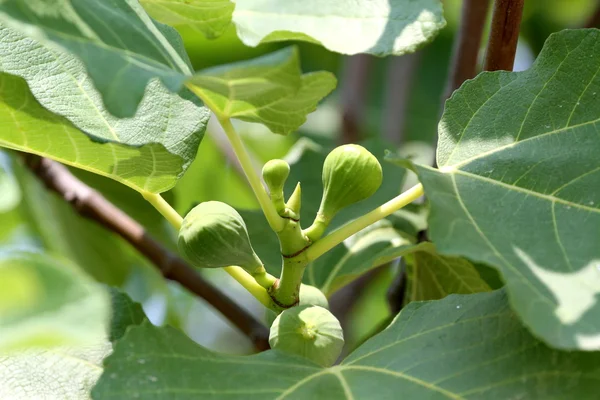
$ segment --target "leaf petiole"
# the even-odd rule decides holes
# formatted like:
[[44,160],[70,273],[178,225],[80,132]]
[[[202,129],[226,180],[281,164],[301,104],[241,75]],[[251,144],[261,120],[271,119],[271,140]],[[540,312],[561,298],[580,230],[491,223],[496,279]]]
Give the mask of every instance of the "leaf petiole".
[[173,209],[159,193],[141,192],[142,196],[178,231],[181,227],[183,219],[178,212]]
[[266,289],[262,286],[246,271],[240,267],[236,266],[231,266],[222,268],[239,283],[262,304],[266,307],[272,309],[273,307],[273,302],[269,294]]
[[238,133],[235,130],[229,118],[219,118],[219,121],[225,132],[241,165],[248,180],[268,222],[271,228],[275,232],[280,232],[284,227],[284,221],[277,212],[260,179],[253,167],[251,161]]
[[313,261],[344,241],[346,239],[372,224],[390,215],[400,209],[409,204],[423,195],[423,187],[420,183],[415,186],[375,209],[343,226],[312,244],[306,251],[306,256],[309,261]]

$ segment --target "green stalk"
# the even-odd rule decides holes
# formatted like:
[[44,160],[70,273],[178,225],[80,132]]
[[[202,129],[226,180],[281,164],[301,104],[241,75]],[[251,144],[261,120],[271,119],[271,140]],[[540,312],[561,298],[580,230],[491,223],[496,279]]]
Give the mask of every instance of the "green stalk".
[[164,199],[159,193],[155,193],[141,192],[142,196],[178,231],[180,230],[182,225],[183,219]]
[[424,192],[421,183],[417,185],[377,208],[345,225],[311,245],[306,252],[306,256],[309,261],[313,261],[344,241],[344,240],[376,222],[388,216],[422,196]]
[[279,282],[274,287],[271,296],[277,304],[279,306],[285,309],[293,306],[297,304],[299,297],[299,292],[302,279],[308,261],[301,255],[303,257],[284,258],[283,267]]
[[219,121],[225,132],[241,165],[268,222],[271,228],[275,232],[280,232],[284,226],[284,222],[278,213],[270,199],[258,175],[253,167],[249,156],[239,136],[235,130],[229,118],[219,118]]

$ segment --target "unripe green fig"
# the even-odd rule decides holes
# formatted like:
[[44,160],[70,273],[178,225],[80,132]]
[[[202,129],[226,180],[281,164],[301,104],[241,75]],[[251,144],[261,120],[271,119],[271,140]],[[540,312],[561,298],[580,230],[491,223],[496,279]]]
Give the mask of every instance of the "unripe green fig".
[[[299,301],[298,306],[310,305],[314,305],[329,309],[329,304],[327,298],[323,292],[316,287],[309,285],[301,284],[299,294]],[[277,315],[276,313],[271,310],[267,309],[266,312],[266,320],[269,327],[273,323]]]
[[269,190],[271,199],[276,209],[279,213],[283,212],[285,208],[283,189],[285,183],[290,173],[290,165],[284,160],[275,159],[267,162],[262,169],[262,176]]
[[313,241],[321,237],[333,217],[342,209],[352,204],[366,199],[374,194],[380,186],[383,178],[381,166],[376,157],[363,147],[354,143],[337,147],[329,153],[325,160],[322,173],[324,191],[317,217],[311,227],[306,230],[305,234]]
[[306,305],[293,307],[282,312],[275,320],[270,329],[269,343],[271,347],[276,350],[304,357],[324,367],[329,367],[335,362],[341,353],[344,343],[343,332],[339,322],[327,309],[318,306]]
[[245,223],[239,213],[233,208],[225,203],[214,201],[202,202],[192,209],[185,217],[179,232],[178,247],[182,255],[191,263],[199,267],[216,268],[237,265],[252,273],[264,270],[263,264],[252,248]]
[[331,219],[340,209],[368,198],[376,192],[382,183],[382,169],[376,157],[363,147],[355,144],[349,144],[338,147],[329,153],[324,163],[322,177],[324,192],[319,212]]

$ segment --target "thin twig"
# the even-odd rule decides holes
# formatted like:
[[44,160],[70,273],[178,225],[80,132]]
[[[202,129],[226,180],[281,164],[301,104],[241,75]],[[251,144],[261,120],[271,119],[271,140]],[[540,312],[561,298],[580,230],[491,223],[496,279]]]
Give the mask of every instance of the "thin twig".
[[524,0],[495,0],[491,28],[485,62],[484,70],[489,71],[503,70],[512,71],[515,57],[522,15]]
[[460,28],[457,33],[454,40],[452,60],[445,91],[443,96],[443,101],[449,98],[453,92],[461,86],[466,80],[471,79],[477,74],[477,64],[482,38],[483,32],[490,6],[490,0],[463,0]]
[[248,336],[258,350],[268,349],[268,329],[251,315],[203,278],[180,258],[168,250],[160,243],[151,237],[139,223],[114,205],[97,192],[75,177],[65,166],[52,160],[27,154],[24,158],[29,169],[51,190],[57,193],[65,200],[82,216],[100,224],[108,230],[117,234],[127,241],[143,255],[158,269],[165,278],[177,282],[190,291],[202,298],[225,316],[241,331]]
[[343,74],[341,80],[342,115],[341,134],[339,138],[339,143],[357,143],[361,138],[361,132],[364,128],[363,124],[366,113],[367,95],[369,71],[370,71],[372,62],[372,57],[365,54],[359,54],[345,58],[345,64]]

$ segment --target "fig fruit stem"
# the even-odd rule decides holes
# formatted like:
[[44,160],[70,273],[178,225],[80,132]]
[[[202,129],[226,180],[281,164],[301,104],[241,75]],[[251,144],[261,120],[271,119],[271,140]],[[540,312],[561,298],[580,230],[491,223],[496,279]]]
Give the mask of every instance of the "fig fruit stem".
[[301,254],[300,256],[289,259],[284,259],[283,266],[279,282],[276,283],[271,290],[270,296],[275,300],[277,305],[284,309],[291,307],[297,304],[299,300],[299,294],[302,278],[306,267],[308,263],[305,257]]
[[155,193],[141,192],[142,196],[178,231],[180,230],[183,220],[183,219],[160,194]]
[[[261,303],[267,307],[275,310],[279,309],[274,304],[266,288],[260,285],[262,284],[266,285],[269,282],[274,283],[276,278],[266,273],[256,277],[260,280],[260,283],[249,273],[240,267],[236,266],[222,268],[239,283]],[[180,230],[183,219],[164,199],[160,194],[150,193],[142,193],[143,197],[163,215],[166,219],[175,229]]]
[[372,224],[388,216],[419,198],[424,194],[422,185],[418,184],[413,187],[368,213],[352,221],[312,244],[306,251],[306,256],[310,262],[315,260],[351,236]]
[[269,294],[266,289],[262,286],[246,271],[240,267],[236,266],[231,266],[222,268],[239,283],[251,294],[261,303],[268,308],[273,309],[273,302]]
[[253,167],[249,156],[240,137],[234,128],[229,118],[223,118],[217,117],[226,134],[238,159],[256,197],[271,228],[275,232],[280,232],[284,227],[284,222],[278,213],[267,193],[258,175]]

